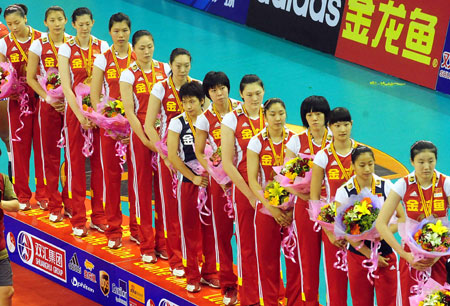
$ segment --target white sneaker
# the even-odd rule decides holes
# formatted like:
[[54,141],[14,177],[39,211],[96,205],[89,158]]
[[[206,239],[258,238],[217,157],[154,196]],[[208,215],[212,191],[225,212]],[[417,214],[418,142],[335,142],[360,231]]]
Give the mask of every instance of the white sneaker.
[[139,237],[135,237],[131,235],[130,236],[130,241],[131,241],[137,244],[138,245],[140,245],[140,242]]
[[61,213],[50,213],[49,216],[49,221],[52,222],[59,222],[63,221],[64,217],[63,216]]
[[73,235],[79,237],[83,237],[87,236],[88,232],[87,228],[86,227],[78,228],[74,228],[76,227],[72,228],[73,232]]
[[30,210],[31,208],[31,204],[29,203],[19,203],[19,209],[24,211],[26,210]]
[[172,275],[178,277],[183,278],[181,277],[185,277],[185,270],[182,268],[176,268],[172,270]]
[[142,261],[145,263],[156,263],[157,261],[157,259],[156,255],[150,254],[145,254],[143,255],[142,256]]
[[118,249],[122,247],[122,240],[120,237],[118,238],[108,240],[108,247],[111,249]]

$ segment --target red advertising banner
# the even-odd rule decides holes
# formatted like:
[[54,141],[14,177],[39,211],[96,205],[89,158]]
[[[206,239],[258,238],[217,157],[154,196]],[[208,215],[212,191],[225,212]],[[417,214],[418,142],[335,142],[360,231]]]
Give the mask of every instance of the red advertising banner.
[[421,85],[435,89],[441,56],[446,36],[447,27],[450,17],[449,0],[348,0],[346,3],[339,36],[335,56]]

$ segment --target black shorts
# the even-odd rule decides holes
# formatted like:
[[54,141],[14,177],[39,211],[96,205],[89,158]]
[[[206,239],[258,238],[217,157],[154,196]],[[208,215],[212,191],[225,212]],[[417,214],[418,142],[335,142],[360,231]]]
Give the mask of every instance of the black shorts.
[[0,286],[12,286],[13,284],[13,278],[12,280],[13,275],[9,257],[4,259],[2,260],[0,260]]

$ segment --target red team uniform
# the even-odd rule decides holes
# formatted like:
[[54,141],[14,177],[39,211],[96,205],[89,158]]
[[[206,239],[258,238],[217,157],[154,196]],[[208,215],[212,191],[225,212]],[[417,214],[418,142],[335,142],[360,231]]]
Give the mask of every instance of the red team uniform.
[[[334,198],[337,190],[342,184],[349,180],[354,173],[351,166],[351,150],[347,155],[343,156],[335,152],[334,144],[330,143],[326,148],[318,152],[313,163],[323,168],[328,201]],[[322,231],[322,239],[324,247],[324,252],[325,272],[327,288],[327,303],[331,306],[336,306],[347,305],[347,292],[348,282],[347,273],[333,267],[336,260],[336,254],[340,249],[330,242],[326,233]],[[356,142],[352,141],[352,147],[356,147]]]
[[[280,277],[280,250],[282,239],[288,236],[288,228],[280,226],[270,214],[262,212],[263,205],[258,202],[255,218],[255,229],[259,286],[260,305],[278,305],[279,296],[279,290],[282,285]],[[263,188],[268,183],[273,180],[274,174],[273,167],[284,164],[285,146],[294,133],[286,128],[284,132],[284,139],[278,143],[273,143],[268,136],[267,128],[264,128],[262,131],[251,139],[248,145],[248,149],[259,155],[259,182]],[[301,296],[298,271],[298,264],[293,262],[290,258],[285,258],[287,279],[286,292],[287,305],[301,305]]]
[[[214,231],[216,256],[216,267],[219,272],[219,276],[222,292],[224,294],[228,288],[236,288],[237,278],[233,270],[233,256],[231,242],[233,231],[234,220],[228,216],[224,209],[227,199],[221,186],[210,176],[209,192],[212,211],[212,223]],[[221,146],[221,125],[222,119],[219,113],[216,112],[213,104],[210,104],[207,110],[197,118],[196,124],[196,128],[208,132],[207,144],[211,145],[213,151],[215,151]],[[235,109],[240,102],[233,100],[229,100],[230,108]]]
[[[131,162],[129,172],[129,181],[132,181],[136,204],[136,215],[140,223],[139,232],[141,254],[149,255],[154,251],[164,247],[160,230],[158,230],[158,220],[156,220],[156,246],[152,225],[152,188],[151,190],[153,172],[152,161],[154,153],[149,150],[142,142],[136,134],[132,131],[130,138],[130,146]],[[131,84],[133,89],[133,100],[137,117],[143,127],[145,121],[149,99],[152,88],[156,82],[165,78],[170,70],[167,64],[153,60],[152,67],[152,71],[144,74],[137,64],[133,63],[130,68],[121,73],[120,81]],[[156,204],[156,209],[155,218],[160,210]]]
[[[67,181],[63,191],[63,199],[64,203],[71,203],[68,207],[72,207],[73,213],[71,220],[73,228],[84,228],[86,221],[86,210],[85,206],[86,190],[85,157],[82,153],[84,141],[81,130],[81,124],[70,107],[66,104],[65,119],[65,143],[66,141]],[[100,54],[106,51],[108,47],[107,43],[91,36],[92,41],[88,49],[83,49],[76,43],[76,39],[73,38],[59,48],[59,55],[68,58],[72,85],[74,91],[77,85],[87,80],[91,75],[92,65],[95,57]],[[91,204],[92,208],[91,225],[101,225],[106,224],[104,215],[102,195],[103,193],[103,175],[101,161],[100,134],[99,129],[93,128],[93,145],[94,151],[90,158],[91,170],[91,185],[92,193]]]
[[28,97],[27,108],[32,113],[21,117],[20,101],[10,98],[8,104],[10,150],[12,154],[12,162],[11,166],[14,189],[20,203],[24,204],[28,204],[32,195],[29,185],[29,165],[31,153],[31,148],[33,145],[34,159],[35,163],[36,191],[35,197],[38,202],[48,202],[48,197],[43,174],[43,166],[41,152],[41,137],[38,115],[40,106],[38,97],[34,91],[26,83],[26,67],[28,59],[27,55],[31,44],[41,37],[41,32],[35,30],[29,27],[31,34],[31,38],[24,42],[17,41],[13,33],[9,34],[0,40],[0,53],[6,57],[16,71],[20,81],[24,84]]
[[[447,218],[448,202],[448,198],[450,194],[450,181],[447,177],[435,170],[433,178],[433,185],[425,188],[419,185],[414,172],[397,181],[391,189],[400,196],[405,207],[406,213],[408,218],[419,221],[428,216],[425,212],[427,207],[429,208],[432,216],[439,218]],[[403,258],[400,258],[400,274],[402,298],[402,306],[409,306],[410,287],[418,283],[410,276],[416,276],[417,270],[413,269]],[[443,256],[432,266],[431,273],[431,277],[440,284],[444,284],[447,278],[446,263],[448,256]],[[421,199],[421,193],[426,202],[424,204]],[[406,245],[405,251],[410,251]]]
[[[297,239],[297,248],[299,267],[299,274],[303,304],[309,306],[319,306],[318,296],[319,286],[319,275],[321,247],[321,231],[316,232],[314,229],[314,222],[310,220],[307,210],[308,206],[308,202],[297,196],[297,201],[294,207],[294,212],[295,228]],[[300,153],[314,156],[322,149],[331,142],[332,138],[331,130],[327,130],[320,144],[313,142],[309,129],[301,133],[290,138],[286,146],[292,152],[299,156]],[[326,191],[323,187],[321,196],[326,197]]]
[[[257,264],[254,258],[256,258],[255,245],[255,237],[254,222],[255,210],[251,205],[246,196],[233,184],[233,200],[235,211],[235,217],[236,235],[238,255],[238,283],[240,287],[239,292],[241,305],[252,305],[259,302],[258,285],[258,274]],[[222,124],[228,127],[234,131],[235,139],[235,149],[236,167],[248,185],[247,171],[246,152],[248,144],[251,138],[264,128],[264,122],[261,108],[259,118],[249,118],[242,103],[234,111],[226,114],[223,119]]]

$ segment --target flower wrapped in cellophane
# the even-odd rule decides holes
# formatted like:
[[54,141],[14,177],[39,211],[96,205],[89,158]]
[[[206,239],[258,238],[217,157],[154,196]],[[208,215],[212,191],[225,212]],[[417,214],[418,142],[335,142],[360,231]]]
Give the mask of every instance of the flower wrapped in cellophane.
[[409,301],[411,306],[445,306],[450,305],[450,285],[448,284],[442,285],[437,282],[433,279],[429,279],[422,287],[422,292],[418,294],[409,297]]
[[[209,225],[203,220],[203,216],[208,217],[212,215],[211,211],[207,206],[206,204],[208,196],[207,189],[206,187],[200,187],[199,185],[198,189],[197,208],[199,212],[200,221],[205,225]],[[207,172],[197,159],[196,159],[186,162],[186,166],[192,170],[195,174],[199,176],[203,176],[207,175]]]
[[[97,116],[92,104],[90,96],[90,87],[83,83],[81,83],[76,86],[74,90],[76,98],[77,103],[83,115],[90,120],[94,122]],[[90,157],[93,153],[94,148],[93,147],[93,134],[92,129],[86,130],[82,129],[82,135],[84,139],[84,144],[82,150],[83,155],[86,157]]]
[[[293,207],[295,203],[295,196],[289,193],[285,188],[281,186],[279,182],[273,180],[266,185],[264,189],[264,198],[268,201],[270,205],[276,207],[280,209],[285,210],[289,209]],[[266,210],[265,208],[262,209]],[[266,212],[269,214],[271,213]]]
[[64,97],[63,89],[61,85],[61,82],[58,70],[55,68],[49,68],[44,76],[38,76],[38,81],[50,99],[47,99],[46,102],[50,104],[63,101]]
[[292,159],[286,160],[284,166],[279,166],[273,167],[274,171],[278,174],[274,178],[284,187],[289,187],[300,193],[307,194],[310,190],[310,186],[312,171],[311,172],[312,164],[312,156],[304,154],[300,154],[300,157],[296,157]]
[[334,224],[336,213],[336,206],[334,201],[330,201],[330,202],[322,200],[308,200],[309,207],[307,210],[311,220],[315,222],[314,231],[320,231],[320,226],[330,231],[334,231]]
[[0,65],[0,99],[3,99],[8,97],[13,94],[16,94],[18,83],[17,73],[10,63],[6,62],[1,62]]

